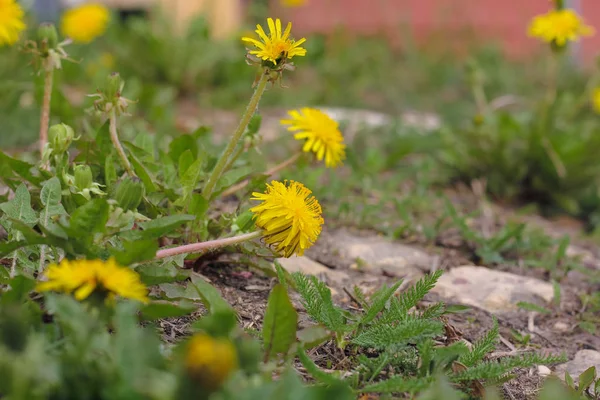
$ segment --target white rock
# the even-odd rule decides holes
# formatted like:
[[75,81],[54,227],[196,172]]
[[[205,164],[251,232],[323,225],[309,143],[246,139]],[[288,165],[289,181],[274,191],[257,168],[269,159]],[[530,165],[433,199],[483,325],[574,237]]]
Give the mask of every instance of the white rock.
[[460,303],[480,308],[490,312],[505,312],[517,310],[516,304],[521,301],[544,304],[550,302],[553,297],[553,286],[549,283],[536,279],[476,266],[461,266],[444,273],[433,290],[444,298],[448,298]]
[[537,368],[538,373],[540,377],[546,377],[550,375],[551,374],[551,370],[547,366],[541,365],[540,364]]
[[564,380],[565,372],[566,370],[577,384],[579,375],[589,368],[595,365],[596,370],[600,370],[600,352],[593,350],[585,349],[587,350],[581,350],[576,353],[574,359],[564,364],[558,365],[555,369],[554,374],[558,376],[559,378]]

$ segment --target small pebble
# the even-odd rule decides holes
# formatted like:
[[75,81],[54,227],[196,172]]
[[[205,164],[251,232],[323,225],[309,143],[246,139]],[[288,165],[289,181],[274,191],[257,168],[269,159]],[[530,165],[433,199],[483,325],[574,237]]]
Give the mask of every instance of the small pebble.
[[560,332],[565,332],[569,330],[569,325],[565,322],[561,321],[557,321],[554,325],[553,328],[555,331]]
[[540,377],[546,377],[550,375],[551,374],[551,370],[547,366],[541,365],[540,364],[537,368],[538,373]]

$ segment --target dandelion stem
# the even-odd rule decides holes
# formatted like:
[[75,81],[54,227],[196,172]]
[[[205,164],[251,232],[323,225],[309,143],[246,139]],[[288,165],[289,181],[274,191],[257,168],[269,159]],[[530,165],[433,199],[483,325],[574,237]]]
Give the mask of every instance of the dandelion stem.
[[160,259],[181,254],[202,252],[240,243],[260,237],[263,233],[259,231],[254,232],[228,238],[217,239],[215,240],[184,245],[172,248],[162,249],[157,252],[155,259]]
[[129,175],[133,177],[135,174],[120,142],[117,131],[117,116],[115,107],[113,107],[110,112],[109,119],[109,127],[111,140],[119,156],[124,167]]
[[258,106],[260,100],[268,82],[269,74],[268,69],[265,69],[262,73],[254,92],[236,130],[230,140],[224,151],[220,157],[203,189],[202,194],[204,198],[209,200],[217,183],[221,176],[225,172],[225,168],[232,154],[246,129],[246,128]]
[[[271,176],[275,174],[293,164],[299,159],[303,152],[298,152],[286,160],[276,165],[263,173],[264,175]],[[247,186],[250,180],[245,180],[232,186],[226,190],[221,194],[224,197],[228,196]]]
[[50,118],[51,97],[52,93],[53,83],[53,78],[54,68],[50,67],[46,69],[44,75],[44,88],[42,106],[40,118],[40,122],[39,145],[40,155],[42,155],[47,142],[48,142],[48,134]]

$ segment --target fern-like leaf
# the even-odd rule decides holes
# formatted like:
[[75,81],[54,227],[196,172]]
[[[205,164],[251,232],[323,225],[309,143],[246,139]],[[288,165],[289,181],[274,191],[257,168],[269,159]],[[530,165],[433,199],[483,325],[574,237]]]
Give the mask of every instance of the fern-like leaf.
[[423,298],[435,285],[443,273],[440,269],[431,274],[425,276],[421,279],[412,287],[407,290],[391,301],[389,310],[382,315],[381,319],[386,322],[399,321],[406,318],[409,310],[417,305]]
[[468,353],[460,357],[459,361],[463,364],[468,367],[474,366],[478,362],[484,359],[485,355],[494,350],[499,334],[499,328],[497,320],[494,317],[493,324],[493,328],[489,331],[480,339],[473,344],[472,350]]
[[381,324],[375,325],[364,331],[355,337],[352,342],[363,347],[372,347],[380,349],[386,348],[389,346],[401,347],[411,343],[417,343],[424,339],[441,335],[443,331],[443,324],[438,321],[415,319],[417,318],[409,318],[395,325]]
[[488,380],[492,381],[497,380],[509,373],[516,368],[528,368],[537,365],[549,365],[559,363],[566,361],[566,357],[562,356],[544,356],[534,353],[529,353],[523,355],[504,358],[498,361],[490,361],[482,362],[464,371],[458,373],[451,376],[451,379],[456,382],[478,380]]
[[382,288],[375,292],[371,298],[371,303],[364,316],[360,321],[362,324],[366,324],[374,320],[378,314],[382,311],[390,299],[396,291],[403,281],[400,280],[393,285],[388,288],[385,284]]
[[389,379],[380,381],[366,386],[361,389],[360,392],[365,393],[407,393],[414,394],[422,391],[428,388],[433,381],[433,377],[422,377],[424,378],[412,377],[409,378],[401,376],[397,376]]
[[336,333],[340,333],[347,330],[346,319],[341,310],[333,305],[330,289],[322,282],[314,276],[307,276],[297,272],[292,274],[292,278],[295,284],[296,288],[302,299],[302,303],[308,314],[314,319]]

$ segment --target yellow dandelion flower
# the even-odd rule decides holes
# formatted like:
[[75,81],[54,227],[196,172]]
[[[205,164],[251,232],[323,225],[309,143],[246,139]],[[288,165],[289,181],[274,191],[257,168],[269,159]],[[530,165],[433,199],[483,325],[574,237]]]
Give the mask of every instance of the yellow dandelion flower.
[[68,10],[64,13],[61,19],[61,30],[64,35],[72,39],[76,42],[84,43],[88,43],[105,33],[110,16],[109,11],[105,6],[100,4],[88,3]]
[[281,0],[281,4],[286,7],[297,7],[302,6],[306,4],[306,0]]
[[287,181],[283,182],[273,181],[267,187],[265,193],[254,192],[251,200],[259,200],[263,202],[249,210],[254,213],[255,224],[264,231],[263,238],[267,244],[275,246],[276,251],[287,257],[296,254],[300,256],[315,243],[322,229],[323,220],[321,207],[315,196],[310,196],[312,192],[301,183],[293,181]]
[[586,25],[578,14],[570,9],[563,9],[561,10],[553,10],[541,15],[535,16],[531,22],[528,31],[529,35],[550,43],[554,43],[560,47],[565,46],[568,41],[577,41],[584,36],[590,36],[594,34],[594,29],[590,26]]
[[26,28],[24,21],[24,10],[13,0],[0,0],[0,47],[6,45],[13,45],[18,41],[20,33]]
[[295,133],[294,138],[298,140],[304,140],[303,152],[313,152],[319,161],[324,159],[326,167],[335,167],[341,164],[345,157],[345,145],[343,142],[343,137],[338,127],[338,123],[320,110],[312,108],[303,108],[299,110],[292,110],[288,112],[292,119],[284,119],[279,122],[285,125],[289,125],[288,130]]
[[592,104],[595,111],[600,114],[600,87],[596,87],[598,88],[595,88],[592,94]]
[[268,37],[261,25],[257,25],[256,33],[258,34],[260,41],[250,37],[242,37],[242,41],[254,46],[258,50],[250,50],[249,54],[253,55],[265,61],[271,61],[273,65],[277,65],[282,61],[293,58],[295,56],[305,56],[307,50],[299,46],[307,40],[304,38],[296,41],[290,37],[292,23],[288,23],[286,29],[282,33],[282,27],[280,19],[273,20],[271,17],[267,19],[270,35]]
[[133,299],[143,302],[148,302],[147,291],[136,272],[126,267],[120,266],[111,258],[107,261],[97,260],[64,260],[58,265],[54,264],[48,267],[45,273],[48,280],[37,285],[36,291],[54,291],[68,293],[73,293],[74,297],[80,301],[86,299],[95,291],[103,292],[108,295],[107,299],[112,300],[116,296]]
[[185,365],[190,376],[195,380],[199,382],[202,387],[213,390],[218,389],[233,371],[237,368],[238,360],[236,350],[234,346],[229,340],[223,339],[213,338],[205,334],[194,335],[188,344],[185,360]]

